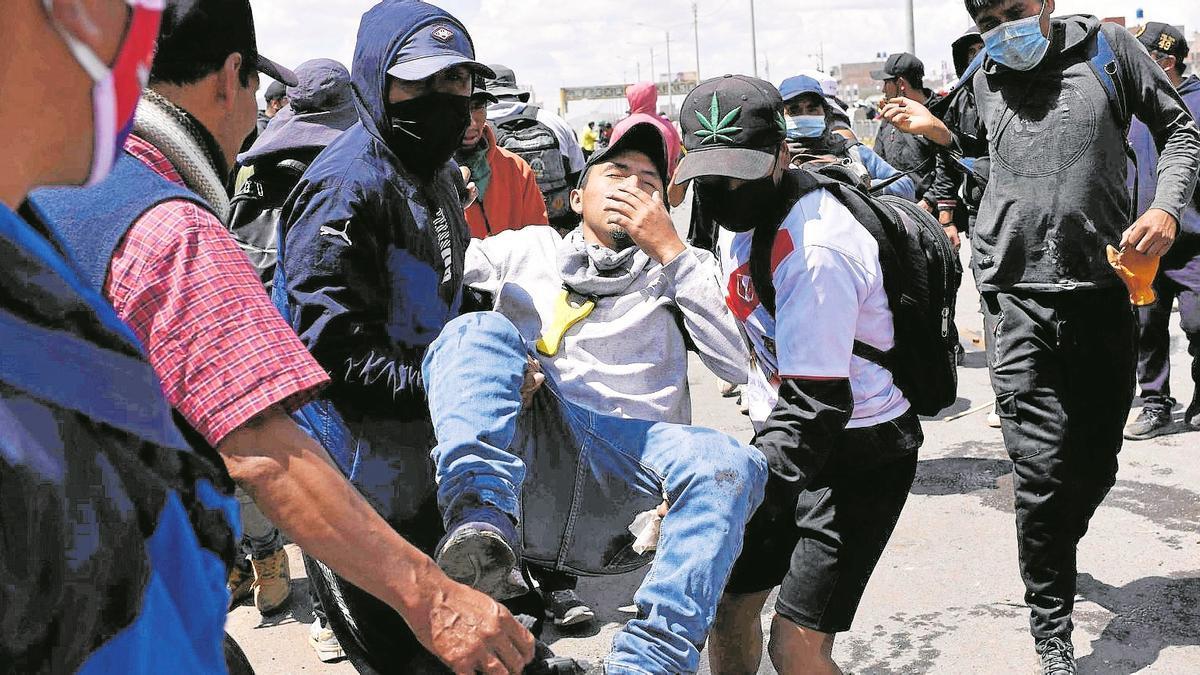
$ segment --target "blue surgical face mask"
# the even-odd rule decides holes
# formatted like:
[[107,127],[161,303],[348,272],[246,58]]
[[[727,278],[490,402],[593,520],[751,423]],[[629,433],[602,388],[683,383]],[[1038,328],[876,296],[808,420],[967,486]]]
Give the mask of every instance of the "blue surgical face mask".
[[988,56],[998,63],[1013,70],[1026,71],[1033,69],[1043,60],[1050,46],[1050,41],[1041,31],[1041,18],[1045,11],[1044,1],[1041,11],[1036,15],[1002,24],[982,35]]
[[786,121],[786,134],[788,139],[795,140],[806,138],[814,138],[822,136],[826,129],[826,121],[824,115],[801,115],[797,116],[787,116]]

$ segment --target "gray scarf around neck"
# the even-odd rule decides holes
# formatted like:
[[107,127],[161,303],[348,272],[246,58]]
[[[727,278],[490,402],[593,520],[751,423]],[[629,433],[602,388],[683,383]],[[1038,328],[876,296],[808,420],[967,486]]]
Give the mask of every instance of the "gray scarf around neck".
[[601,297],[622,295],[643,272],[651,262],[650,257],[637,246],[632,246],[622,251],[615,251],[599,244],[586,242],[581,226],[567,234],[559,244],[558,257],[560,272],[565,285],[574,292],[584,296]]
[[187,187],[205,200],[222,223],[227,223],[230,213],[230,202],[224,186],[224,181],[218,174],[215,164],[197,130],[192,128],[193,122],[176,106],[154,91],[146,89],[137,109],[133,130],[133,134],[153,145],[164,154],[183,179]]

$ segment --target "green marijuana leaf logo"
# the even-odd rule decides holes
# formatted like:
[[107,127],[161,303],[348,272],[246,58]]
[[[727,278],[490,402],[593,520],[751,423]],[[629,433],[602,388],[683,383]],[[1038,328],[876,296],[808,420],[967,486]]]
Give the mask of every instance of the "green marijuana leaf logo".
[[778,126],[782,132],[786,135],[787,129],[787,124],[785,118],[782,113],[778,112],[776,114],[776,121]]
[[736,120],[740,114],[741,110],[740,106],[727,113],[724,117],[720,117],[720,112],[717,94],[714,93],[712,99],[710,107],[710,115],[707,119],[699,111],[695,111],[703,129],[696,132],[697,136],[703,138],[701,145],[711,142],[719,142],[734,143],[733,139],[728,135],[741,131],[743,127],[728,126]]

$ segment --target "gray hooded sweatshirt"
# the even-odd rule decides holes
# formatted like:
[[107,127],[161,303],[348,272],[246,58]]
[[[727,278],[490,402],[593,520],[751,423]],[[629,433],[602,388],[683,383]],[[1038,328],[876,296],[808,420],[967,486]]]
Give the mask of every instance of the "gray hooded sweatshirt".
[[[511,320],[569,401],[605,414],[662,422],[691,423],[687,352],[692,348],[712,371],[727,382],[746,383],[749,357],[737,323],[724,301],[718,264],[711,253],[690,247],[663,267],[635,248],[618,254],[596,245],[586,246],[579,228],[563,238],[550,226],[531,226],[471,242],[466,255],[464,285],[493,296],[493,308]],[[596,297],[593,313],[567,331],[555,356],[536,352],[535,345],[552,322],[566,283]]]
[[1095,17],[1075,15],[1052,20],[1051,47],[1041,65],[1028,72],[1011,71],[988,58],[972,83],[979,111],[979,128],[972,131],[988,144],[992,158],[990,179],[982,201],[972,242],[974,272],[981,291],[1019,290],[1037,292],[1109,287],[1122,283],[1106,261],[1105,245],[1118,245],[1123,231],[1132,223],[1127,177],[1126,130],[1087,58],[1098,31],[1103,31],[1119,63],[1118,77],[1129,111],[1148,126],[1159,150],[1158,187],[1153,206],[1179,218],[1192,194],[1200,161],[1200,132],[1175,88],[1133,35],[1120,26],[1100,23]]

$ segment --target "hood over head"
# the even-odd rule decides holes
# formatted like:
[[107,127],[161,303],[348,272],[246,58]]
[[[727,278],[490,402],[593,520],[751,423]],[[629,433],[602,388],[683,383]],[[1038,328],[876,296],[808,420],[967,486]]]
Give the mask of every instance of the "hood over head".
[[960,77],[963,75],[970,63],[967,52],[972,45],[983,45],[982,37],[979,30],[973,26],[968,28],[966,32],[952,43],[952,56],[956,74]]
[[1180,86],[1178,91],[1181,96],[1186,96],[1197,93],[1200,93],[1200,77],[1199,79],[1195,73],[1186,77]]
[[641,113],[653,115],[657,115],[658,92],[656,84],[652,82],[643,82],[627,86],[626,95],[629,106],[630,115]]
[[[1051,49],[1045,58],[1050,58],[1054,54],[1065,54],[1081,48],[1086,45],[1093,35],[1100,30],[1101,22],[1096,16],[1077,14],[1051,18]],[[983,69],[986,73],[991,74],[1007,69],[988,57],[984,60]]]
[[[440,23],[452,31],[461,31],[470,47],[470,57],[474,59],[474,47],[464,25],[455,17],[440,7],[418,0],[383,0],[365,13],[360,22],[353,62],[352,80],[358,114],[367,131],[386,144],[390,139],[392,132],[386,109],[386,99],[388,72],[399,53],[424,29]],[[479,73],[490,76],[492,71],[488,70]]]
[[339,62],[329,59],[317,59],[304,62],[295,71],[299,84],[286,90],[290,103],[279,111],[249,150],[238,157],[239,164],[250,165],[267,156],[290,151],[324,148],[359,119],[355,109],[349,71]]

